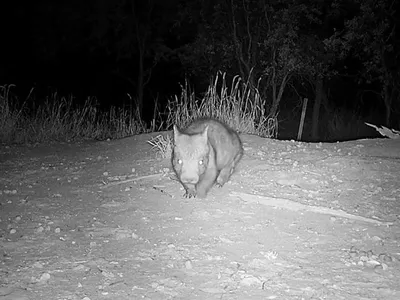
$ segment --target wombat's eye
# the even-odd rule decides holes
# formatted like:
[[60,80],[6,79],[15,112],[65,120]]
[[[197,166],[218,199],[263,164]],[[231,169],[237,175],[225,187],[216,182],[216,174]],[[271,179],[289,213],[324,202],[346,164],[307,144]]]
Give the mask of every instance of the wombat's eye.
[[199,165],[203,165],[204,163],[203,159],[202,161],[201,159],[199,162]]
[[180,159],[178,159],[177,162],[178,164],[182,164],[182,160]]

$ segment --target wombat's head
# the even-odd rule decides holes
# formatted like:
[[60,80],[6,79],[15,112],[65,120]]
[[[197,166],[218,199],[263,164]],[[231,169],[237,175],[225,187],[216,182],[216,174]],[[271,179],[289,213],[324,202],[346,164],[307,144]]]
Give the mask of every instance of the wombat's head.
[[174,125],[174,144],[172,156],[172,164],[180,180],[186,184],[197,184],[208,166],[209,160],[209,152],[210,150],[207,136],[208,126],[201,133],[191,134],[187,134],[180,132],[178,128]]

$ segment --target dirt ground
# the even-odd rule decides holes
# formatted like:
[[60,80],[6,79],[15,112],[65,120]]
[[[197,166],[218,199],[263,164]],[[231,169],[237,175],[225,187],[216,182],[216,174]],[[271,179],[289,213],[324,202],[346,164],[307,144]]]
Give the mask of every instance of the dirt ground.
[[147,142],[152,135],[143,135],[121,140],[29,147],[1,147],[0,152],[0,300],[111,299],[400,299],[400,140],[379,139],[327,144],[313,144],[273,140],[243,135],[245,154],[231,180],[221,189],[214,187],[206,199],[184,199],[183,189],[173,177],[169,159],[160,159]]

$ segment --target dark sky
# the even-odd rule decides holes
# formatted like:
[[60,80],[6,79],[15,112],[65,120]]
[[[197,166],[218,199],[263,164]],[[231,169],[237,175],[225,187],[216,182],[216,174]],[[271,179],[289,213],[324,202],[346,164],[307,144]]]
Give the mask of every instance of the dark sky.
[[[148,1],[128,1],[126,6],[116,9],[107,10],[107,4],[121,3],[105,0],[69,1],[38,0],[40,1],[3,1],[0,8],[1,36],[0,84],[16,84],[23,95],[34,86],[38,95],[48,95],[49,90],[56,90],[63,94],[73,94],[82,101],[89,95],[96,96],[103,105],[122,104],[128,101],[127,93],[135,96],[138,71],[139,51],[132,32],[127,32],[125,28],[135,28],[134,20],[139,20],[139,24],[150,24],[152,36],[146,40],[151,40],[151,45],[144,61],[145,67],[151,66],[156,53],[167,53],[165,59],[160,59],[152,71],[151,79],[145,89],[144,94],[146,101],[153,101],[158,97],[164,102],[170,97],[180,93],[180,84],[184,84],[185,77],[188,73],[174,51],[179,48],[195,40],[199,28],[196,22],[176,25],[183,12],[178,9],[179,4],[188,2],[177,0],[153,0],[154,6],[149,16]],[[351,100],[368,90],[364,102],[375,101],[381,87],[376,85],[364,86],[359,85],[355,75],[364,64],[353,56],[336,64],[338,75],[327,82],[327,90],[338,105],[353,104]],[[344,23],[342,19],[358,12],[350,6],[343,6],[342,15],[337,19],[324,24],[321,28],[328,33],[333,32],[333,27]],[[191,83],[201,87],[196,92],[203,92],[204,86],[193,78]],[[397,52],[393,51],[390,61],[399,61]],[[397,62],[392,64],[393,74],[399,74]],[[204,11],[210,11],[212,2],[205,2]],[[130,38],[132,43],[127,47],[120,45],[126,42],[126,37]],[[143,33],[149,30],[144,27],[138,30]],[[232,76],[239,73],[231,68]],[[296,90],[301,92],[302,86],[297,85]],[[135,4],[135,13],[131,8],[131,3]],[[105,15],[109,23],[103,23]],[[395,23],[399,23],[398,19],[393,19]],[[195,12],[197,6],[192,6]],[[204,30],[208,28],[199,26]],[[99,35],[101,39],[95,39]],[[212,18],[211,12],[208,17]]]
[[[134,89],[128,82],[115,74],[115,55],[107,51],[92,41],[93,25],[97,11],[102,2],[97,0],[85,1],[74,0],[70,1],[61,1],[42,0],[38,1],[8,1],[1,5],[2,22],[2,59],[0,63],[0,84],[15,84],[22,90],[28,90],[34,85],[39,92],[48,93],[47,85],[63,93],[72,93],[80,98],[90,95],[95,95],[104,103],[111,102],[115,104],[117,99],[125,101],[127,92],[133,93]],[[149,84],[148,97],[154,97],[158,94],[171,94],[179,92],[179,82],[182,78],[179,61],[171,59],[167,64],[163,62],[159,63],[152,75],[152,80]],[[135,78],[136,60],[135,51],[131,51],[134,55],[121,64],[131,64],[131,77]],[[177,46],[173,36],[164,35],[165,42],[173,47]],[[138,8],[137,14],[140,19],[143,14]],[[169,1],[169,5],[173,5],[173,1]]]

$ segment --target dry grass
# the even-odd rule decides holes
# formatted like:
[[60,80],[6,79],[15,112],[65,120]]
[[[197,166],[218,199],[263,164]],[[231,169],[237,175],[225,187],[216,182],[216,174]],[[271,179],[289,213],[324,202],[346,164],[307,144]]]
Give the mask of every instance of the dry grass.
[[[127,110],[112,107],[107,111],[101,111],[96,104],[96,98],[88,98],[83,105],[77,105],[72,96],[66,97],[60,96],[56,93],[52,94],[39,105],[28,96],[22,103],[10,92],[14,85],[0,86],[0,143],[39,143],[55,141],[64,141],[117,139],[151,131],[158,131],[172,128],[173,123],[182,128],[195,119],[201,117],[212,117],[222,121],[239,132],[269,137],[276,136],[277,132],[277,120],[268,118],[266,101],[262,99],[256,87],[251,88],[249,83],[242,81],[237,75],[232,81],[229,88],[224,74],[219,73],[211,83],[202,99],[197,99],[187,83],[183,88],[180,96],[176,96],[167,104],[167,110],[164,115],[155,108],[153,119],[148,128],[138,115]],[[148,142],[164,157],[168,156],[171,150],[171,137],[158,136]]]
[[168,103],[166,125],[169,130],[175,123],[179,128],[183,128],[195,119],[202,117],[211,117],[222,121],[239,132],[258,135],[265,137],[272,137],[277,135],[277,120],[267,118],[268,113],[265,99],[261,98],[257,88],[251,88],[249,82],[243,82],[237,75],[232,81],[231,88],[229,88],[226,81],[225,74],[218,74],[215,79],[210,85],[205,95],[202,99],[197,99],[187,84],[183,87],[180,97],[176,96]]
[[5,143],[40,143],[54,141],[68,141],[92,139],[99,139],[101,140],[109,138],[115,139],[146,132],[145,125],[127,111],[113,107],[107,112],[100,111],[96,105],[94,98],[88,98],[84,104],[80,106],[75,106],[73,97],[61,97],[56,93],[49,96],[42,105],[37,105],[29,102],[29,96],[20,106],[18,99],[11,95],[10,91],[12,85],[0,87],[0,142]]
[[148,141],[146,142],[148,143],[152,146],[152,150],[154,150],[163,158],[167,158],[171,156],[172,152],[172,139],[170,135],[165,135],[165,136],[160,134]]

